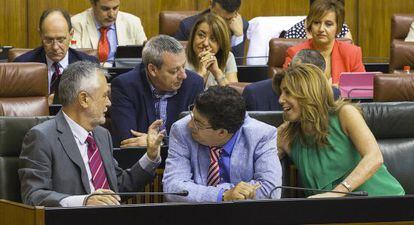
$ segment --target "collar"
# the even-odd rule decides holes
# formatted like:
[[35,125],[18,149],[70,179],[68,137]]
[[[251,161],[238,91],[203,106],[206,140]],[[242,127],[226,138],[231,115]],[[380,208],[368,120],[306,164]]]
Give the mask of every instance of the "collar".
[[[93,16],[93,19],[97,30],[99,31],[99,30],[102,26],[99,24],[95,18],[95,16]],[[108,27],[110,31],[111,30],[115,30],[115,26],[116,20],[112,25]],[[93,10],[92,11],[93,13]]]
[[223,148],[222,146],[224,152],[228,154],[226,155],[231,155],[234,148],[235,143],[238,138],[239,137],[241,128],[240,128],[235,132],[237,133],[234,133],[232,137],[227,143],[223,145]]
[[82,143],[86,143],[86,140],[89,134],[89,132],[78,124],[67,115],[65,114],[63,110],[62,111],[63,115],[69,126],[73,134],[76,138],[77,139]]
[[159,99],[164,98],[168,98],[172,97],[177,94],[177,91],[163,92],[157,90],[152,84],[149,77],[148,76],[146,70],[145,72],[146,76],[148,84],[149,84],[151,92],[153,97]]
[[[65,56],[62,60],[57,63],[59,63],[59,67],[62,69],[66,69],[67,65],[68,67],[69,61],[69,48],[68,51],[67,51]],[[52,66],[54,62],[54,61],[49,58],[48,57],[45,53],[45,55],[46,59],[48,68],[48,71],[50,71]],[[62,70],[61,72],[63,72]]]

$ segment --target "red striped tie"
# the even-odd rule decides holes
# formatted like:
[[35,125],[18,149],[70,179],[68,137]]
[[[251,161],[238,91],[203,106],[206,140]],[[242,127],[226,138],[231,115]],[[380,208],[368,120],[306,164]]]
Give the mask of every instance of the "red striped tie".
[[109,41],[107,37],[107,33],[109,29],[108,27],[101,27],[99,30],[101,34],[98,44],[98,57],[101,63],[102,62],[106,62],[109,54],[110,48]]
[[208,172],[207,185],[210,186],[215,186],[219,184],[220,182],[220,172],[219,165],[218,161],[221,154],[222,149],[219,147],[211,147],[210,150],[210,160],[211,160]]
[[109,189],[109,185],[108,183],[106,174],[101,156],[98,148],[95,141],[91,135],[90,133],[85,141],[88,143],[88,150],[89,166],[91,171],[92,177],[92,182],[94,186],[95,190],[100,189]]

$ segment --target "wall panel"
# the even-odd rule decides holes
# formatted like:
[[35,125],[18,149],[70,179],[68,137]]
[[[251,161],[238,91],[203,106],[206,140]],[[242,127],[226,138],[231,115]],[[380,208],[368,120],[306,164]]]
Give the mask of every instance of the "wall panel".
[[27,7],[26,0],[0,0],[0,46],[7,45],[19,47],[25,47],[27,44]]

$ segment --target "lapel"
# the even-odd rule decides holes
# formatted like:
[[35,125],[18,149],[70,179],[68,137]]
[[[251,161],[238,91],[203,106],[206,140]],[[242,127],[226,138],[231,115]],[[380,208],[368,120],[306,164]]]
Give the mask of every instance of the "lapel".
[[[243,130],[240,130],[240,133],[236,140],[235,145],[234,145],[230,160],[230,170],[229,174],[230,182],[233,183],[237,183],[241,181],[241,175],[240,170],[248,170],[248,168],[242,166],[244,162],[240,162],[240,159],[244,159],[247,157],[243,155],[248,154],[247,149],[248,144],[244,142],[244,138],[240,138],[243,134]],[[247,120],[247,115],[246,118]],[[241,129],[243,128],[242,126]]]
[[89,193],[91,189],[90,188],[88,179],[85,166],[84,164],[77,145],[73,136],[73,134],[69,126],[64,118],[62,111],[60,111],[55,118],[58,135],[58,139],[63,149],[71,160],[79,167],[81,174],[81,178],[83,186],[85,190],[85,193]]
[[146,110],[148,125],[152,123],[152,121],[155,121],[155,109],[154,100],[152,96],[152,92],[148,81],[147,78],[146,72],[144,68],[144,64],[142,62],[139,66],[139,74],[141,77],[142,86],[144,90],[143,91],[143,95],[144,103]]
[[198,170],[200,171],[200,175],[203,182],[203,184],[207,185],[208,171],[208,170],[210,163],[209,147],[205,146],[202,145],[196,142],[197,147],[193,149],[196,149],[195,153],[197,154],[198,160],[198,166],[199,166]]
[[40,63],[44,63],[47,64],[47,61],[45,51],[43,47],[40,47],[39,52],[39,57],[34,58],[36,59],[35,61]]
[[128,45],[128,39],[127,41],[128,34],[124,31],[127,31],[126,24],[123,20],[122,22],[122,16],[120,16],[120,12],[118,12],[118,14],[117,18],[115,22],[115,28],[117,39],[118,45]]
[[338,42],[339,41],[335,40],[331,55],[331,73],[332,81],[334,84],[338,84],[339,82],[339,77],[340,71],[346,71],[345,68],[345,66],[343,64],[344,60],[341,59]]
[[111,190],[118,191],[117,184],[116,175],[114,175],[113,167],[113,163],[112,161],[113,159],[111,154],[111,150],[109,146],[109,141],[107,140],[102,132],[97,132],[97,131],[96,127],[92,132],[100,153],[106,173],[107,177],[110,187]]
[[73,55],[73,51],[70,47],[68,50],[68,63],[71,64],[77,61],[74,54]]
[[[99,40],[98,32],[96,26],[94,19],[93,13],[92,9],[89,9],[87,15],[86,27],[87,31],[86,34],[88,34],[90,43],[93,49],[97,49]],[[85,44],[86,46],[89,44]]]

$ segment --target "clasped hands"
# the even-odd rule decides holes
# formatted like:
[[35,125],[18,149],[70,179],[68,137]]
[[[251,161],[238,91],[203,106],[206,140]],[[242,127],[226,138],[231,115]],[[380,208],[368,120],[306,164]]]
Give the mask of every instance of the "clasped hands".
[[242,200],[250,199],[254,199],[256,194],[256,190],[262,186],[258,183],[256,184],[251,184],[244,182],[240,182],[234,187],[230,189],[225,191],[223,194],[223,201]]

